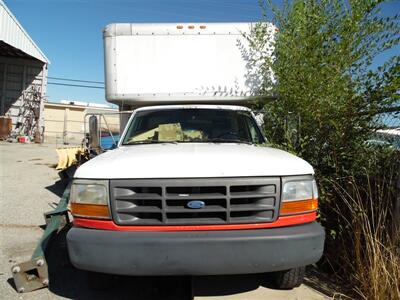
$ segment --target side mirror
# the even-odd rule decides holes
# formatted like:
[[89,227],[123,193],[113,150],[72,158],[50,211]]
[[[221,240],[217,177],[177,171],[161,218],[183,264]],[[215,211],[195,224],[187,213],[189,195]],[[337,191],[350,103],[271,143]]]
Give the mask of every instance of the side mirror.
[[93,149],[98,149],[100,148],[99,131],[98,119],[97,116],[93,115],[89,117],[89,147]]

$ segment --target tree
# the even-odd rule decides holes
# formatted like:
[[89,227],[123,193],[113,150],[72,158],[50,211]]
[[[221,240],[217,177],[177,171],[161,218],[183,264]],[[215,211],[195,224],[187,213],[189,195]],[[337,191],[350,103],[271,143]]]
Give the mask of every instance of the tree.
[[[279,28],[275,34],[269,31],[265,22],[258,23],[248,38],[253,51],[258,52],[253,63],[259,65],[259,77],[263,78],[261,89],[263,96],[278,95],[275,101],[261,101],[256,105],[263,107],[265,112],[265,134],[272,145],[288,150],[302,157],[314,166],[320,188],[321,218],[328,230],[328,245],[333,245],[333,256],[339,266],[343,261],[338,255],[338,248],[333,241],[337,235],[351,243],[351,237],[342,226],[343,217],[354,212],[350,209],[339,211],[335,210],[342,199],[337,196],[337,190],[330,184],[334,181],[336,187],[341,185],[349,196],[353,190],[347,185],[349,176],[359,177],[367,172],[375,178],[384,176],[388,166],[398,175],[400,167],[393,168],[394,158],[399,159],[393,153],[393,149],[376,149],[367,142],[375,131],[384,126],[377,117],[378,113],[396,110],[395,106],[400,106],[400,60],[399,51],[380,64],[382,54],[400,49],[400,22],[399,15],[384,17],[380,16],[380,9],[384,1],[380,0],[301,0],[285,1],[284,6],[275,6],[270,0],[260,2],[264,12],[265,21],[271,21]],[[265,49],[272,41],[274,47],[272,58]],[[268,17],[268,12],[272,12],[272,21]],[[275,79],[271,81],[271,71]]]
[[[387,60],[383,65],[376,66],[376,57],[399,44],[400,30],[398,15],[385,18],[378,17],[381,1],[373,0],[356,0],[352,1],[330,0],[311,0],[307,1],[293,0],[290,5],[287,1],[283,8],[279,9],[270,2],[263,4],[264,9],[270,8],[274,16],[274,22],[279,30],[274,38],[274,60],[264,54],[262,58],[262,75],[265,81],[263,91],[273,92],[278,95],[278,100],[264,105],[268,114],[265,120],[267,128],[267,136],[272,143],[282,145],[302,156],[315,166],[321,174],[341,174],[347,170],[353,170],[359,163],[360,149],[373,131],[382,125],[377,122],[375,116],[379,112],[390,108],[399,101],[400,56],[396,55]],[[260,23],[250,38],[254,49],[261,50],[271,37]],[[288,113],[295,116],[296,126],[288,133]],[[269,69],[272,69],[276,79],[275,83],[270,81]]]

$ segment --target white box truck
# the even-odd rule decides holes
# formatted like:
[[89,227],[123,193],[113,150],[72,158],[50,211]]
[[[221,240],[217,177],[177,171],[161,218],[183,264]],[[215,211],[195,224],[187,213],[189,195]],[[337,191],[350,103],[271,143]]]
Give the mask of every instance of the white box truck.
[[[68,232],[67,241],[71,262],[78,268],[95,272],[126,275],[199,275],[265,273],[273,272],[276,285],[280,288],[292,288],[301,284],[306,265],[317,262],[323,253],[324,231],[317,221],[318,193],[312,166],[302,159],[284,151],[265,146],[266,140],[251,110],[244,105],[257,95],[257,78],[251,75],[248,43],[242,33],[248,33],[253,25],[246,23],[207,23],[203,24],[110,24],[104,31],[106,92],[107,100],[118,105],[121,111],[133,110],[116,148],[100,155],[82,165],[75,174],[71,190],[70,201],[74,227]],[[272,33],[275,29],[274,25],[266,25]]]

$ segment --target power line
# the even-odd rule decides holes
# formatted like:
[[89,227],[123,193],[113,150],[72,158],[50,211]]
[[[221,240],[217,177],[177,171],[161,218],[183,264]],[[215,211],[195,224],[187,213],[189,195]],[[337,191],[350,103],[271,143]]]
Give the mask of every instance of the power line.
[[89,88],[100,89],[104,89],[104,87],[98,86],[83,85],[73,84],[61,83],[49,82],[46,84],[54,85],[67,86],[74,87]]
[[85,80],[77,79],[73,79],[57,77],[49,77],[49,76],[46,78],[51,79],[63,81],[80,82],[86,83],[103,84],[104,86],[104,82],[95,81]]

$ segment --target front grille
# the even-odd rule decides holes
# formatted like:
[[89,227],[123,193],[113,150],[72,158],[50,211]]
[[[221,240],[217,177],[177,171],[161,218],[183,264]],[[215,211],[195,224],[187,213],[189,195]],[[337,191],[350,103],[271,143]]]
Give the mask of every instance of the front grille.
[[[280,201],[280,178],[260,178],[232,178],[182,179],[110,180],[110,194],[112,214],[115,222],[120,225],[188,225],[211,224],[228,224],[273,222],[277,218]],[[192,201],[200,201],[205,205],[201,208],[189,208],[188,203]]]

